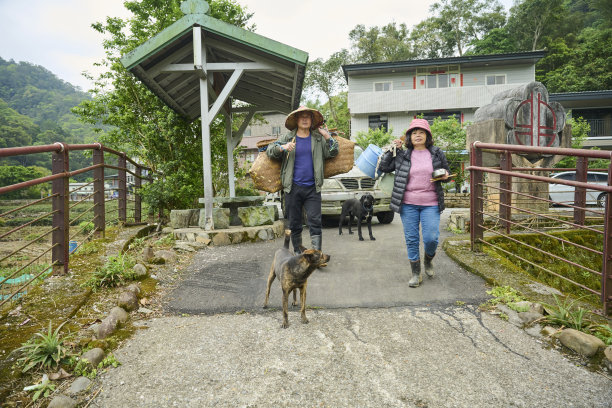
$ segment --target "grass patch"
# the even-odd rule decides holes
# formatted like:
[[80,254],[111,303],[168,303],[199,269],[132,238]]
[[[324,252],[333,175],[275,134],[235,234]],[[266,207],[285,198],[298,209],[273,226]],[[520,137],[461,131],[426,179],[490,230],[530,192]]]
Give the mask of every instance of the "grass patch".
[[154,242],[154,245],[158,247],[164,247],[173,246],[175,242],[175,240],[173,234],[169,234]]
[[96,269],[92,277],[87,281],[85,285],[91,287],[94,291],[101,287],[114,287],[122,285],[126,282],[134,279],[134,273],[132,269],[136,262],[134,258],[127,254],[120,254],[116,256],[111,256],[103,266],[96,268]]

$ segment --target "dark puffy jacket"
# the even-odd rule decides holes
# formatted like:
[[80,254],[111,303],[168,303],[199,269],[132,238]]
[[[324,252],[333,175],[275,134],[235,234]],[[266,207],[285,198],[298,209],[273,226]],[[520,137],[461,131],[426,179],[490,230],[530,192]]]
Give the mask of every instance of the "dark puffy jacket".
[[[399,213],[407,183],[408,183],[411,165],[411,157],[412,149],[406,150],[397,150],[397,154],[394,158],[391,150],[384,153],[380,163],[379,168],[382,172],[390,172],[395,171],[395,177],[390,206],[390,209]],[[427,149],[431,152],[433,168],[435,170],[443,168],[450,172],[447,160],[445,155],[439,147],[432,146]],[[442,181],[434,182],[437,195],[439,211],[441,212],[445,209],[444,198],[444,193],[441,185]]]

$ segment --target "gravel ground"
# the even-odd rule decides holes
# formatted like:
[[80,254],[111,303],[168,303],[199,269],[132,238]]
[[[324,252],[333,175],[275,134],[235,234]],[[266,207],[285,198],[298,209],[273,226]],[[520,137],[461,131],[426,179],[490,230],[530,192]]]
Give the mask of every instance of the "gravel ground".
[[612,380],[575,364],[518,328],[471,305],[459,306],[324,309],[308,310],[309,325],[300,324],[298,309],[292,309],[289,316],[290,328],[280,329],[281,313],[278,308],[259,313],[224,314],[158,318],[141,322],[143,329],[114,354],[122,365],[101,375],[93,389],[100,392],[90,406],[107,407],[366,407],[612,407]]

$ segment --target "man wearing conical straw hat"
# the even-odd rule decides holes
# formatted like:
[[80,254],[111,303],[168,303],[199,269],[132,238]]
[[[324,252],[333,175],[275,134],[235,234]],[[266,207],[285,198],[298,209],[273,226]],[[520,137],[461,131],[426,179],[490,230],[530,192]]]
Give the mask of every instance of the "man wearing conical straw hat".
[[285,200],[285,216],[289,221],[289,228],[291,232],[291,238],[295,252],[299,254],[302,243],[302,209],[306,211],[312,247],[321,251],[322,243],[321,188],[324,178],[324,160],[338,155],[338,142],[329,134],[322,115],[318,110],[302,106],[287,116],[285,126],[290,132],[281,137],[267,148],[267,153],[270,158],[282,160],[281,171],[281,179]]

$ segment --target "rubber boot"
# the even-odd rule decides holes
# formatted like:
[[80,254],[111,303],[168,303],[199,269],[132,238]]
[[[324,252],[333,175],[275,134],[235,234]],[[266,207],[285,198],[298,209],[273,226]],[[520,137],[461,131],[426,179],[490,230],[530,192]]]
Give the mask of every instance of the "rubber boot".
[[301,254],[302,238],[302,237],[301,233],[297,234],[292,233],[291,235],[291,239],[293,246],[295,255]]
[[312,248],[314,249],[321,250],[322,244],[322,236],[320,235],[312,235],[311,238]]
[[[320,251],[322,246],[322,236],[320,235],[313,235],[315,236],[311,236],[311,241],[313,248]],[[327,266],[327,263],[322,263],[317,267],[322,268]]]
[[410,261],[411,269],[412,273],[412,277],[409,282],[409,286],[415,288],[419,286],[422,281],[421,269],[421,265],[420,260],[416,260],[418,261]]
[[434,268],[432,261],[435,255],[431,256],[425,254],[424,261],[424,270],[428,277],[434,277],[435,273]]

